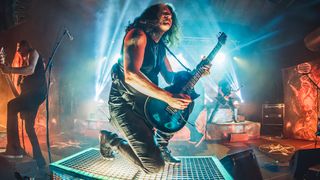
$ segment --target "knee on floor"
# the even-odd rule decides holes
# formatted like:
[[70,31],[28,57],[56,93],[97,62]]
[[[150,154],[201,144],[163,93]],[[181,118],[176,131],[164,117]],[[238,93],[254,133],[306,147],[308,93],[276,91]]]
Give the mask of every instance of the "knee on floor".
[[148,174],[152,174],[161,172],[164,168],[165,164],[164,160],[160,160],[162,161],[159,161],[151,165],[148,165],[150,166],[144,168],[144,172]]

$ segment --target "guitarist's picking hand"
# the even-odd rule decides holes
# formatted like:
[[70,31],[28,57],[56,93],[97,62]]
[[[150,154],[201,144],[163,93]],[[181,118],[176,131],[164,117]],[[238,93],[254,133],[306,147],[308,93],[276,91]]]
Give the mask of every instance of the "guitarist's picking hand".
[[176,109],[178,109],[182,110],[188,107],[189,103],[193,102],[192,101],[190,97],[191,96],[189,96],[185,94],[179,94],[172,96],[169,98],[168,97],[167,103],[170,104],[168,105]]

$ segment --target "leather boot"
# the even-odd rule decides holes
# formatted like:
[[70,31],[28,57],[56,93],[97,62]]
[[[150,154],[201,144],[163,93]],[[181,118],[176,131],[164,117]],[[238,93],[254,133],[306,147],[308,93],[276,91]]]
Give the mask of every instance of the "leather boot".
[[117,136],[116,134],[105,130],[101,130],[100,133],[100,153],[105,159],[112,160],[115,158],[115,152],[112,148],[111,144],[112,140],[116,138]]
[[181,160],[177,158],[172,155],[170,150],[166,147],[168,146],[160,146],[160,149],[162,153],[164,159],[166,163],[173,165],[177,165],[181,163]]

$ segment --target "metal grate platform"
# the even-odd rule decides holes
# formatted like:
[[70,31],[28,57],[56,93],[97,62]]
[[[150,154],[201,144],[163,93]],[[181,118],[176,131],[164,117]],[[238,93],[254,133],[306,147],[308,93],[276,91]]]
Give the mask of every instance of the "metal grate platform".
[[182,161],[181,165],[166,165],[163,171],[156,174],[146,174],[134,165],[130,163],[125,159],[118,155],[115,160],[105,160],[100,155],[99,149],[95,148],[90,148],[88,149],[58,161],[50,164],[50,168],[53,173],[55,179],[131,179],[184,179],[203,179],[207,180],[212,179],[232,179],[220,162],[215,156],[189,156],[179,157]]

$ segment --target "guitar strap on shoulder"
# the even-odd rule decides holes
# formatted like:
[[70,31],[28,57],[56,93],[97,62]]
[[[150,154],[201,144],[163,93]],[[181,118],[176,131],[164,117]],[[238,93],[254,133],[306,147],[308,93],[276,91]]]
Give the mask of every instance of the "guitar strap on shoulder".
[[167,46],[161,39],[161,42],[169,53],[170,53],[181,66],[187,70],[185,71],[191,72],[191,70],[184,65],[175,55]]

